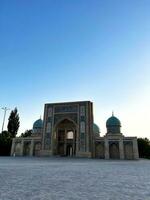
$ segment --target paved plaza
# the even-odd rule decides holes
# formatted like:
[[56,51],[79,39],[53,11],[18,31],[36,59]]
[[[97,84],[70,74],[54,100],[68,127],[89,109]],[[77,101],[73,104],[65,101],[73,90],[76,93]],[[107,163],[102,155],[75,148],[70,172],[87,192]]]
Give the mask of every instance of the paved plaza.
[[118,161],[91,159],[66,158],[66,157],[45,158],[19,157],[0,157],[0,200],[101,200],[150,200],[150,161],[146,160],[132,161]]

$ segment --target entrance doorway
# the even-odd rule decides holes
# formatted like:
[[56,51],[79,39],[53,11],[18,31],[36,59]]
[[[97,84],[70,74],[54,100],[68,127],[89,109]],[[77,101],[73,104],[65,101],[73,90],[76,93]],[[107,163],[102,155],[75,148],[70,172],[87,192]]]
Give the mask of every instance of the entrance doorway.
[[109,147],[109,151],[110,159],[120,159],[119,148],[119,143],[118,142],[114,142],[112,143],[111,143]]
[[58,124],[56,128],[56,155],[65,156],[71,156],[69,157],[75,156],[76,152],[76,125],[71,121],[67,119],[65,119]]
[[73,156],[73,149],[72,145],[68,144],[70,145],[67,144],[66,151],[66,156]]

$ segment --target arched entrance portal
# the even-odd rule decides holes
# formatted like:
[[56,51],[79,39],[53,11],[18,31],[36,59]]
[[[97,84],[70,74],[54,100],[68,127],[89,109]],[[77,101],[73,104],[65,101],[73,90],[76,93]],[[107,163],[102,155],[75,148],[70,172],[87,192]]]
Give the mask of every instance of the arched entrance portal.
[[76,151],[76,125],[71,121],[72,120],[64,119],[57,125],[55,131],[56,129],[56,155],[65,156],[74,156]]
[[119,150],[119,143],[118,142],[114,142],[112,143],[111,143],[109,147],[109,151],[110,159],[120,159]]

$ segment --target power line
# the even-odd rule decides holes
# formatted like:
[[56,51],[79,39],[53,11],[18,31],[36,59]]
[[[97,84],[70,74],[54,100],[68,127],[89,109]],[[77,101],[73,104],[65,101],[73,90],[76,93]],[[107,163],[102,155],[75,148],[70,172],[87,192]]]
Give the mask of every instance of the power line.
[[6,114],[7,111],[11,109],[8,109],[10,108],[4,107],[1,109],[4,110],[4,114],[2,126],[2,133],[3,131],[5,122]]

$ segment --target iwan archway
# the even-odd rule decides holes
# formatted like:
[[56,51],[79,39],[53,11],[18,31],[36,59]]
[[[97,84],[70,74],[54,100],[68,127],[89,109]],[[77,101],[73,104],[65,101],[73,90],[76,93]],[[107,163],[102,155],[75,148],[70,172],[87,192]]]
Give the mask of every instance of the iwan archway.
[[71,157],[76,155],[76,132],[77,132],[76,128],[76,124],[72,121],[69,119],[63,119],[56,125],[55,130],[55,155],[66,156],[71,156]]

